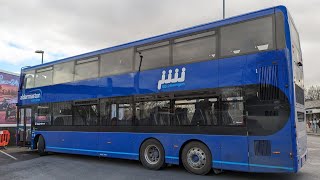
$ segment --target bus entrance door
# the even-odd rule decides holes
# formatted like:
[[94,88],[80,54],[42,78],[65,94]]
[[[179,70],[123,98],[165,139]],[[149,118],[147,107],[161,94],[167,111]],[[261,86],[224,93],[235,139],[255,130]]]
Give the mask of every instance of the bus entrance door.
[[32,109],[30,108],[20,108],[18,112],[17,129],[17,142],[16,142],[18,146],[30,146],[31,144],[31,126],[32,116],[31,118],[32,113]]

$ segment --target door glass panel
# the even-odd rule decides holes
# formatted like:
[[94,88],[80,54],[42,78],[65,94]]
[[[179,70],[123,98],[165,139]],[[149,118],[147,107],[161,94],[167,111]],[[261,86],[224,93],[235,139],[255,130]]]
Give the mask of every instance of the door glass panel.
[[25,127],[26,131],[26,136],[25,138],[26,144],[30,144],[31,140],[31,124],[32,114],[32,110],[31,108],[27,108],[25,109],[25,113],[26,129]]
[[18,130],[17,137],[17,142],[18,144],[23,146],[28,145],[30,145],[31,141],[31,125],[32,113],[32,109],[30,108],[22,108],[24,109],[19,109],[19,117],[17,125],[17,132]]
[[24,140],[24,120],[25,118],[24,109],[20,109],[19,112],[18,126],[17,131],[18,131],[17,138],[17,142],[20,142]]

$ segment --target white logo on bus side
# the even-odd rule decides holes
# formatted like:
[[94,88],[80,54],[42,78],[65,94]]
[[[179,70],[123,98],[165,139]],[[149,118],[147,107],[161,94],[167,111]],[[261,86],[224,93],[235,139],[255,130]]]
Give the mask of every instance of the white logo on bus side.
[[161,80],[158,81],[158,89],[159,91],[162,87],[162,85],[167,84],[180,83],[185,81],[186,72],[186,68],[184,67],[183,66],[180,77],[179,76],[179,70],[177,67],[175,70],[174,76],[172,79],[172,72],[171,68],[168,72],[167,80],[166,77],[166,70],[162,71],[162,76]]

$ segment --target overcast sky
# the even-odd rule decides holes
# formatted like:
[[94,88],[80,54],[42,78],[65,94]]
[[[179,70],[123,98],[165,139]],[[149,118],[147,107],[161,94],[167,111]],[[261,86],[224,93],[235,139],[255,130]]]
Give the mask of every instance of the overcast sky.
[[[40,54],[35,54],[34,50],[41,49],[45,51],[45,62],[51,61],[124,43],[192,26],[217,20],[222,19],[222,0],[89,0],[85,1],[73,0],[0,0],[0,69],[19,73],[21,67],[39,64],[41,60]],[[286,5],[291,13],[300,34],[301,43],[304,62],[305,80],[307,86],[314,84],[320,85],[320,62],[318,54],[320,38],[319,34],[320,24],[320,0],[303,1],[299,0],[226,0],[226,16],[229,17],[281,4]]]

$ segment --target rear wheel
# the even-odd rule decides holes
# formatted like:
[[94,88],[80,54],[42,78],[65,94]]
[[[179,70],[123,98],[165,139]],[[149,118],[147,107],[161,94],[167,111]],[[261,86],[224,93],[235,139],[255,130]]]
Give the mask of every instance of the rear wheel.
[[192,173],[199,175],[204,175],[210,172],[212,165],[212,158],[211,153],[207,146],[202,143],[195,141],[189,143],[183,148],[182,155],[182,163],[186,170]]
[[154,139],[149,139],[143,143],[140,149],[140,160],[144,167],[154,170],[158,170],[163,167],[165,166],[165,158],[164,149],[160,142]]
[[47,152],[45,150],[45,141],[43,137],[43,136],[40,135],[37,143],[38,153],[41,157],[42,156],[47,155]]

